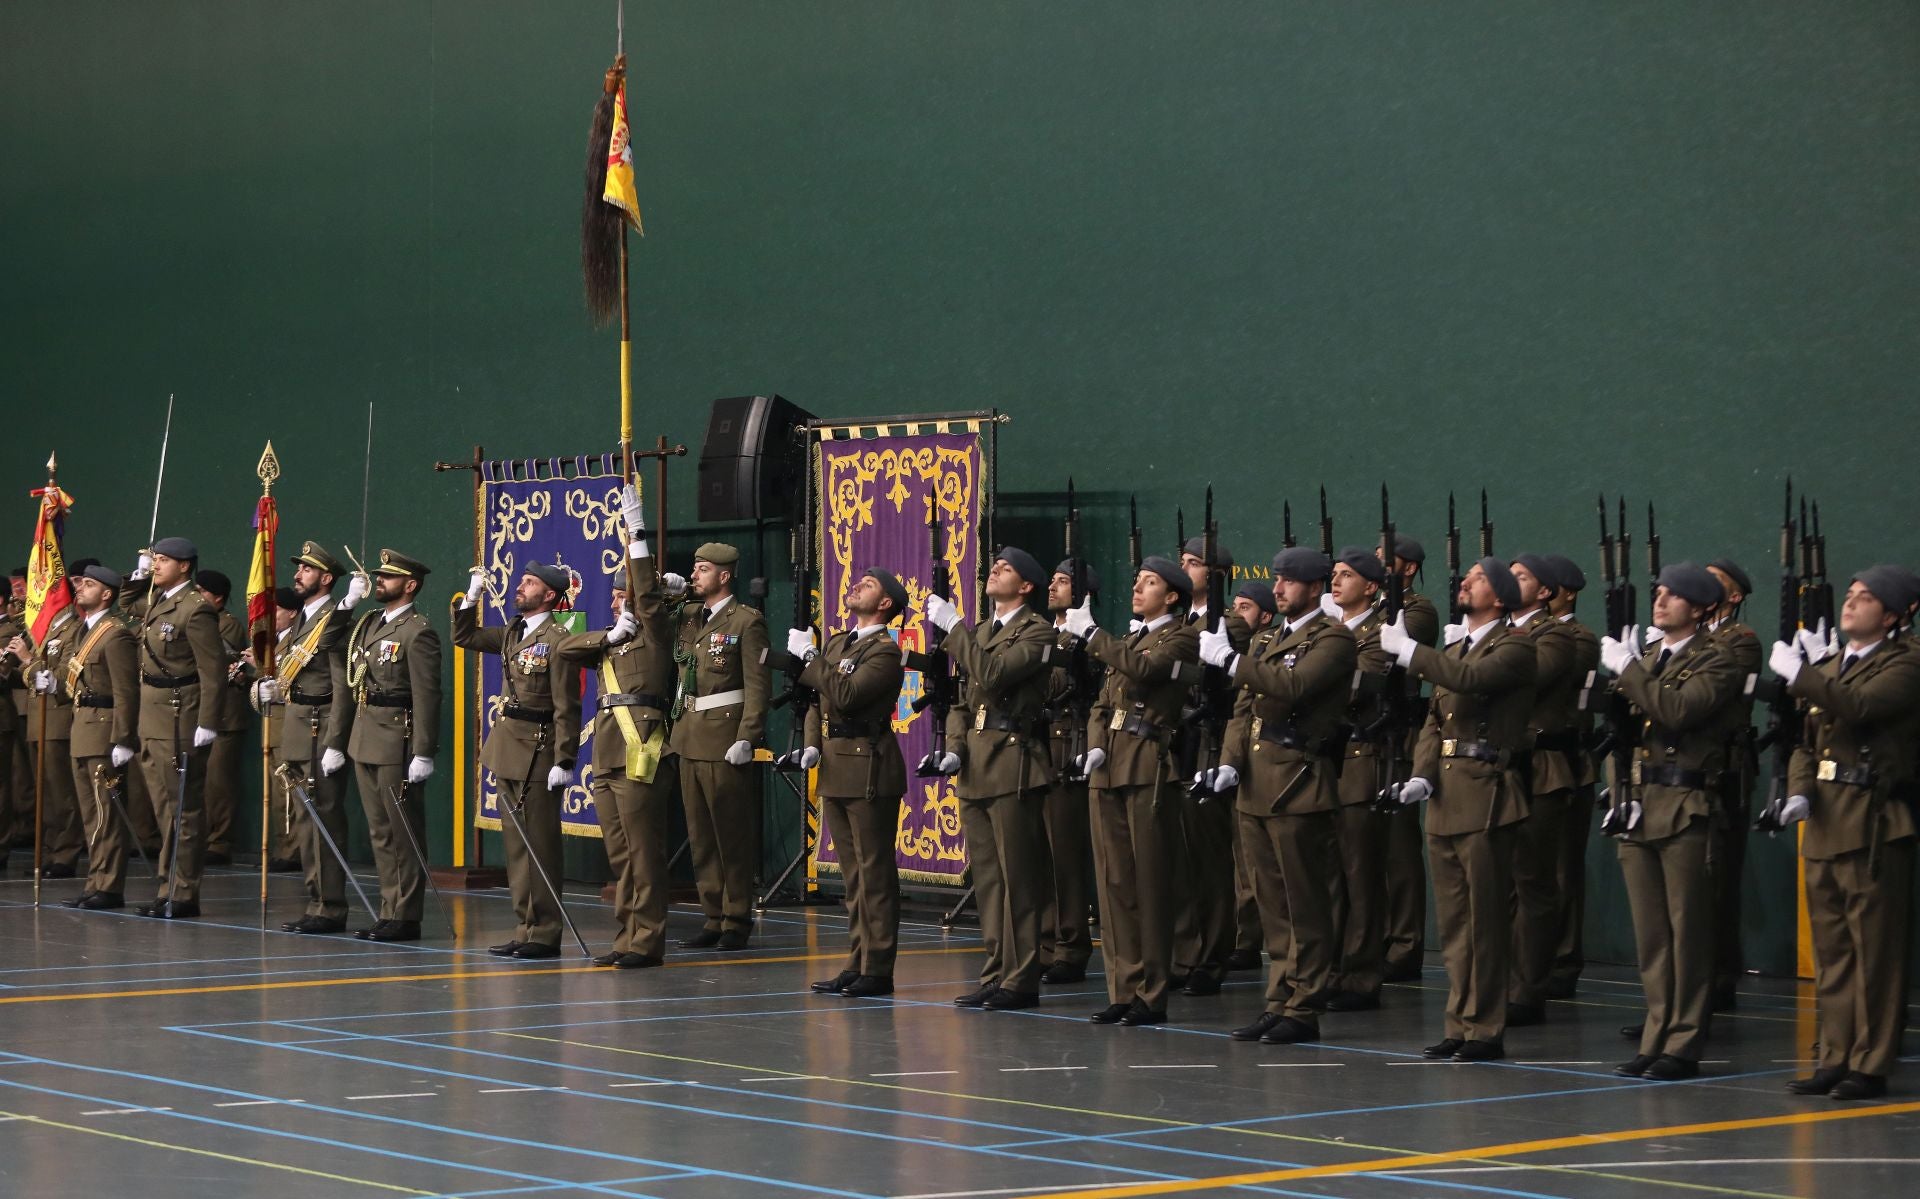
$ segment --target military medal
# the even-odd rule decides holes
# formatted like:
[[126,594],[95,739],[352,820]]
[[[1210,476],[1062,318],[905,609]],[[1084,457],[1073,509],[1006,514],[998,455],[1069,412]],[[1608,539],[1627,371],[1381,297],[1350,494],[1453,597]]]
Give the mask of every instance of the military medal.
[[535,642],[523,647],[516,655],[516,663],[522,674],[531,675],[545,670],[548,661],[550,646],[545,642]]
[[383,664],[388,664],[399,661],[401,656],[401,644],[394,640],[381,640],[376,647],[376,662]]

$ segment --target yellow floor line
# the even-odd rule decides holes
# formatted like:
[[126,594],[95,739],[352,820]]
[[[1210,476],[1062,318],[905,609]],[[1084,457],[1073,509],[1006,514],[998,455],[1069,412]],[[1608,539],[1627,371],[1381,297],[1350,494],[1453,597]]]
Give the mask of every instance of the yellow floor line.
[[230,1162],[250,1165],[387,1191],[426,1197],[439,1193],[252,1158],[66,1123],[22,1113],[0,1112],[4,1116],[46,1127],[93,1135],[165,1150],[192,1154]]
[[1419,1167],[1493,1159],[1665,1137],[1688,1136],[1904,1114],[1920,1113],[1920,1102],[1903,1103],[1651,1128],[1620,1130],[1354,1162],[1178,1180],[1037,1193],[1025,1199],[1123,1199],[1369,1173],[1391,1173]]

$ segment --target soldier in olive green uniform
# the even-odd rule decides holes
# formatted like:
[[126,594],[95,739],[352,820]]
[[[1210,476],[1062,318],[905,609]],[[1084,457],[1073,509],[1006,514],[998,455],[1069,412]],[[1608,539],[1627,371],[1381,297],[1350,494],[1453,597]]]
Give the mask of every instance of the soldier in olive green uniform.
[[1282,1044],[1314,1042],[1342,952],[1329,897],[1339,890],[1338,789],[1346,731],[1347,705],[1358,659],[1353,631],[1320,608],[1332,572],[1332,560],[1317,550],[1295,547],[1282,550],[1272,561],[1281,622],[1255,635],[1244,655],[1237,653],[1224,629],[1200,635],[1201,660],[1220,668],[1239,693],[1234,733],[1212,787],[1220,797],[1234,791],[1243,844],[1260,903],[1270,965],[1265,1011],[1251,1023],[1231,1033],[1236,1040]]
[[224,866],[232,861],[230,840],[235,806],[241,790],[242,740],[249,723],[246,681],[238,667],[251,643],[246,624],[227,608],[232,583],[225,573],[214,570],[199,570],[194,581],[207,603],[215,610],[227,665],[225,683],[211,703],[209,724],[218,734],[209,750],[206,781],[207,863]]
[[1717,807],[1710,827],[1716,958],[1712,1008],[1717,1012],[1735,1009],[1737,984],[1744,971],[1741,937],[1741,889],[1750,819],[1750,802],[1759,767],[1752,717],[1752,682],[1758,678],[1763,650],[1756,632],[1739,618],[1744,599],[1753,592],[1750,579],[1737,563],[1723,557],[1706,566],[1723,587],[1727,597],[1709,618],[1707,633],[1732,660],[1743,679],[1741,696],[1726,706],[1723,722],[1727,766],[1722,775]]
[[[292,798],[283,777],[276,774],[269,778],[271,793],[269,819],[272,832],[269,850],[269,871],[277,873],[302,871],[293,814],[288,805],[299,806]],[[301,598],[291,587],[282,586],[276,589],[274,614],[277,643],[276,660],[290,648],[290,634],[302,611]],[[267,710],[264,733],[268,753],[273,761],[279,760],[285,712],[285,704],[273,704]],[[258,675],[249,651],[248,660],[249,670]],[[350,617],[342,616],[343,623],[350,623]],[[342,694],[348,694],[343,685]]]
[[17,809],[20,798],[17,794],[15,758],[25,734],[24,696],[26,692],[25,665],[29,654],[22,652],[17,654],[6,648],[17,638],[24,638],[26,630],[10,599],[5,611],[0,611],[0,866],[4,866],[11,849],[22,833],[31,836],[30,807],[23,820]]
[[1573,641],[1572,673],[1576,680],[1573,748],[1563,753],[1572,781],[1572,793],[1561,826],[1554,886],[1557,902],[1554,916],[1555,944],[1546,990],[1548,998],[1572,998],[1584,963],[1583,934],[1587,847],[1594,822],[1596,770],[1590,747],[1593,727],[1592,699],[1599,660],[1599,637],[1574,615],[1578,592],[1586,586],[1585,575],[1573,561],[1562,555],[1548,554],[1542,559],[1554,577],[1554,591],[1548,605],[1549,614],[1567,629]]
[[1047,890],[1043,804],[1050,771],[1046,709],[1055,636],[1051,622],[1029,605],[1052,577],[1026,550],[1006,546],[997,553],[983,593],[993,608],[992,619],[967,626],[955,605],[934,595],[928,599],[927,619],[942,632],[942,642],[961,681],[960,699],[948,714],[944,755],[922,767],[957,774],[962,824],[987,956],[976,989],[955,999],[956,1006],[1006,1010],[1028,1007],[1038,1002],[1040,922]]
[[[1418,981],[1424,968],[1428,851],[1422,825],[1423,815],[1418,805],[1409,805],[1387,814],[1386,855],[1386,982]],[[1395,560],[1405,579],[1403,606],[1406,630],[1420,645],[1438,645],[1442,626],[1434,602],[1412,589],[1423,569],[1425,553],[1420,541],[1399,533],[1395,545]],[[1406,778],[1429,704],[1428,699],[1420,695],[1420,681],[1406,675],[1412,723],[1396,778]]]
[[352,610],[371,590],[371,581],[358,574],[351,577],[345,597],[336,603],[331,593],[336,579],[346,573],[344,566],[319,544],[308,540],[292,559],[295,569],[293,589],[299,608],[277,652],[275,677],[261,680],[253,689],[256,706],[272,705],[280,714],[280,731],[274,751],[277,783],[288,777],[305,792],[320,820],[316,823],[298,800],[297,827],[306,894],[305,912],[282,925],[284,931],[327,935],[344,931],[347,912],[345,871],[326,844],[326,836],[344,851],[347,833],[345,802],[353,697],[348,681],[347,642],[353,623]]
[[1523,776],[1529,785],[1528,817],[1515,827],[1512,868],[1514,917],[1509,957],[1507,1025],[1513,1028],[1544,1021],[1550,974],[1561,937],[1559,884],[1566,821],[1588,818],[1575,793],[1581,744],[1577,703],[1586,681],[1585,671],[1577,671],[1578,644],[1572,628],[1554,617],[1549,607],[1558,590],[1558,574],[1544,555],[1520,554],[1510,566],[1520,592],[1520,608],[1508,618],[1513,628],[1534,641],[1536,660],[1533,709],[1529,719],[1530,747]]
[[[1335,559],[1325,606],[1329,618],[1346,626],[1355,640],[1356,670],[1345,723],[1354,731],[1345,745],[1338,780],[1336,829],[1342,881],[1335,888],[1332,927],[1336,939],[1337,967],[1325,1005],[1331,1011],[1357,1011],[1378,1008],[1386,970],[1387,916],[1387,839],[1390,822],[1375,809],[1380,785],[1380,738],[1366,733],[1381,719],[1391,663],[1378,645],[1382,615],[1376,603],[1387,569],[1373,550],[1346,546]],[[1387,747],[1397,756],[1400,746]]]
[[1674,1081],[1696,1075],[1707,1037],[1714,956],[1708,832],[1725,763],[1724,710],[1739,694],[1745,678],[1700,626],[1701,617],[1725,597],[1720,585],[1703,567],[1685,562],[1667,566],[1658,577],[1652,618],[1662,633],[1640,656],[1633,641],[1606,637],[1601,642],[1602,663],[1643,720],[1629,780],[1614,780],[1626,790],[1619,853],[1631,911],[1647,1012],[1638,1055],[1615,1070],[1616,1074]]
[[1806,735],[1792,755],[1786,797],[1769,806],[1767,820],[1775,828],[1805,821],[1802,839],[1808,914],[1815,954],[1820,1060],[1813,1075],[1788,1083],[1792,1092],[1849,1100],[1880,1097],[1899,1053],[1906,997],[1906,962],[1916,827],[1909,796],[1916,780],[1916,746],[1920,744],[1920,651],[1894,632],[1920,593],[1904,568],[1877,565],[1854,576],[1838,619],[1845,650],[1816,665],[1806,663],[1802,647],[1776,641],[1768,662],[1792,695],[1808,703]]
[[[1259,910],[1257,889],[1242,839],[1242,825],[1236,814],[1231,825],[1235,903],[1234,920],[1234,947],[1226,960],[1230,971],[1254,970],[1261,968],[1264,943],[1264,929]],[[1247,580],[1235,593],[1231,610],[1239,627],[1246,628],[1248,643],[1256,633],[1271,626],[1279,614],[1272,583],[1262,580]]]
[[35,763],[35,782],[39,793],[42,876],[48,879],[73,879],[84,838],[69,764],[72,705],[59,683],[76,645],[73,639],[78,620],[70,606],[53,616],[43,643],[34,649],[23,638],[11,647],[28,658],[21,672],[27,683],[26,741]]
[[353,765],[381,887],[380,916],[371,927],[357,931],[356,938],[379,942],[418,941],[427,880],[424,865],[414,846],[425,846],[424,799],[419,790],[433,774],[439,728],[441,655],[439,639],[415,604],[429,571],[423,563],[385,548],[373,573],[373,598],[378,605],[354,624],[347,646],[348,683],[355,701],[347,752]]
[[152,546],[152,577],[139,631],[141,683],[139,733],[142,743],[141,764],[163,841],[156,865],[160,877],[157,901],[139,908],[140,915],[173,918],[197,916],[205,839],[204,778],[208,751],[216,739],[217,706],[227,681],[227,652],[220,639],[217,616],[192,583],[198,550],[185,538],[163,538]]
[[504,704],[481,749],[481,767],[494,773],[499,804],[514,806],[511,814],[503,812],[502,835],[517,927],[509,941],[489,947],[491,955],[540,960],[557,956],[565,922],[556,892],[562,880],[562,800],[570,784],[580,738],[580,671],[557,652],[570,635],[552,615],[568,606],[573,581],[565,567],[534,562],[526,565],[514,591],[515,618],[504,628],[482,628],[477,604],[486,587],[486,574],[476,569],[452,615],[452,642],[458,648],[501,655]]
[[701,932],[680,942],[683,948],[745,949],[752,927],[753,882],[757,864],[760,787],[753,751],[763,740],[769,689],[767,633],[763,614],[735,600],[732,583],[739,552],[730,545],[707,543],[697,549],[690,587],[695,602],[684,606],[676,636],[675,660],[680,669],[670,747],[679,760],[679,779],[704,922]]
[[843,968],[835,977],[812,983],[813,992],[872,999],[892,994],[899,921],[899,886],[896,855],[901,801],[906,789],[905,767],[892,726],[905,673],[902,654],[887,628],[909,602],[905,588],[892,573],[872,568],[862,575],[845,602],[856,623],[815,648],[812,629],[788,630],[787,653],[806,662],[798,681],[818,696],[805,715],[804,745],[787,765],[817,770],[816,793],[840,864],[849,916],[849,952]]
[[[85,567],[73,581],[75,626],[69,635],[74,644],[55,680],[72,705],[69,770],[72,784],[84,807],[89,849],[89,872],[83,893],[68,905],[90,911],[123,907],[129,843],[124,810],[116,810],[116,803],[124,804],[124,787],[116,780],[136,756],[139,683],[134,635],[110,610],[121,580],[117,572],[96,563]],[[112,789],[118,789],[122,797],[116,801]]]
[[592,671],[599,685],[592,734],[591,790],[614,882],[614,917],[618,927],[611,950],[594,958],[594,964],[630,970],[662,965],[671,888],[666,842],[669,835],[673,771],[665,758],[667,718],[675,676],[672,658],[673,614],[648,542],[638,492],[630,486],[623,490],[622,515],[629,539],[626,551],[638,580],[639,594],[629,597],[626,567],[615,572],[612,602],[614,624],[607,630],[576,634],[561,643],[559,653],[566,663]]
[[[1041,919],[1039,954],[1043,970],[1041,983],[1061,985],[1083,981],[1093,948],[1089,926],[1092,888],[1087,779],[1075,764],[1084,752],[1093,699],[1101,684],[1101,670],[1078,648],[1054,654],[1049,690],[1049,742],[1052,772],[1044,809],[1049,890]],[[1056,633],[1067,611],[1100,594],[1099,576],[1092,566],[1067,559],[1056,566],[1048,591],[1048,603]]]
[[1514,631],[1504,617],[1520,605],[1519,588],[1505,562],[1490,557],[1481,559],[1464,577],[1457,599],[1466,615],[1458,641],[1441,650],[1421,644],[1409,634],[1404,619],[1381,628],[1381,648],[1416,676],[1433,683],[1434,692],[1409,779],[1395,787],[1393,797],[1403,804],[1427,803],[1426,828],[1439,927],[1450,985],[1444,1037],[1423,1051],[1425,1057],[1475,1061],[1503,1058],[1511,910],[1511,853],[1513,826],[1527,816],[1526,792],[1517,762],[1527,743],[1535,660],[1533,640]]
[[1097,628],[1088,604],[1067,611],[1061,627],[1068,637],[1085,642],[1088,654],[1109,669],[1088,728],[1088,747],[1077,766],[1090,780],[1092,833],[1110,1005],[1090,1018],[1096,1024],[1149,1025],[1164,1022],[1172,967],[1171,853],[1177,851],[1177,818],[1173,805],[1184,801],[1184,781],[1175,778],[1170,746],[1197,658],[1198,630],[1180,621],[1178,610],[1191,596],[1191,582],[1178,564],[1158,555],[1143,559],[1133,585],[1133,612],[1141,627],[1122,638]]

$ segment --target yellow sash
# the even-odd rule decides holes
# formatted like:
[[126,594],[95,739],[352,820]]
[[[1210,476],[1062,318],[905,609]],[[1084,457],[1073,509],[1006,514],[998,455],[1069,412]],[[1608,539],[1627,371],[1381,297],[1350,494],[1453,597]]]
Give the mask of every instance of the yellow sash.
[[66,689],[70,700],[77,700],[81,694],[80,683],[89,656],[100,639],[108,630],[110,624],[116,623],[111,616],[103,616],[89,633],[79,649],[67,662]]
[[[620,705],[610,708],[625,741],[625,773],[629,779],[652,783],[665,745],[665,721],[658,722],[651,733],[643,739],[640,735],[630,705]],[[602,660],[600,675],[603,695],[619,693],[620,688],[610,656]]]
[[319,622],[280,659],[276,673],[277,680],[283,691],[289,689],[297,675],[312,661],[319,640],[324,633],[336,609],[330,604]]

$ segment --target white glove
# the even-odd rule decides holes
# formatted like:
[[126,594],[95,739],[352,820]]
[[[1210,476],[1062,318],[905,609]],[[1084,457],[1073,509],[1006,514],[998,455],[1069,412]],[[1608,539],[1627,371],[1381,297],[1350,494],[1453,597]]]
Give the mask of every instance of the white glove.
[[559,765],[554,765],[549,771],[546,784],[548,791],[562,790],[567,787],[571,778],[571,771]]
[[1810,801],[1807,796],[1796,794],[1788,798],[1782,805],[1777,816],[1778,821],[1783,827],[1804,821],[1810,816]]
[[1630,831],[1639,827],[1643,817],[1643,806],[1638,800],[1630,800],[1627,806],[1627,812],[1624,823],[1624,829]]
[[797,765],[802,769],[814,769],[818,764],[821,757],[819,749],[813,746],[805,746],[797,754]]
[[111,750],[110,757],[113,765],[117,770],[127,765],[134,758],[134,750],[129,747],[118,745],[114,745]]
[[434,763],[431,758],[422,756],[414,756],[409,761],[407,773],[407,783],[412,784],[424,783],[434,774]]
[[1129,635],[1137,633],[1144,627],[1145,623],[1137,618],[1130,618],[1128,629]]
[[804,662],[816,653],[813,630],[809,629],[790,629],[787,636],[787,651],[790,656],[800,661]]
[[152,558],[149,552],[143,550],[138,556],[136,568],[130,577],[133,580],[144,580],[150,577],[152,566]]
[[480,597],[486,593],[486,575],[478,571],[471,573],[462,603],[462,608],[470,608],[476,605]]
[[340,610],[349,610],[366,598],[371,593],[371,583],[369,577],[363,572],[355,572],[349,576],[345,593],[339,606]]
[[1090,596],[1080,606],[1068,609],[1063,616],[1063,627],[1069,634],[1082,639],[1088,638],[1097,625],[1090,609]]
[[205,748],[213,744],[217,737],[216,730],[202,726],[198,726],[193,730],[192,741],[193,748],[198,749]]
[[1383,624],[1380,628],[1380,643],[1382,650],[1395,659],[1402,668],[1410,666],[1418,642],[1406,630],[1404,612],[1389,624]]
[[261,710],[270,705],[281,701],[277,678],[265,677],[255,683],[253,689],[253,702],[256,709]]
[[33,678],[33,690],[40,694],[51,694],[55,689],[54,677],[52,672],[48,670],[35,671]]
[[666,594],[672,597],[679,597],[687,592],[687,581],[684,576],[671,572],[662,574],[662,584]]
[[1652,648],[1655,643],[1664,640],[1665,632],[1657,626],[1649,625],[1644,632],[1644,643],[1646,648]]
[[637,630],[637,622],[631,613],[623,611],[608,631],[606,640],[609,645],[619,645],[631,639]]
[[950,632],[959,619],[958,609],[952,602],[937,595],[929,595],[926,602],[926,618],[944,632]]
[[1330,592],[1323,592],[1319,600],[1319,608],[1322,613],[1334,620],[1344,621],[1345,615],[1339,603]]
[[1457,624],[1451,623],[1445,625],[1443,629],[1443,647],[1450,647],[1466,636],[1468,632],[1465,622]]
[[620,510],[622,522],[630,536],[636,538],[645,533],[644,507],[638,489],[631,483],[622,488],[620,495]]
[[1211,666],[1224,667],[1233,653],[1230,635],[1223,628],[1218,630],[1203,630],[1199,635],[1199,656],[1202,661]]
[[1793,645],[1783,641],[1775,641],[1769,656],[1769,665],[1773,672],[1785,683],[1791,685],[1805,662],[1800,650]]
[[1416,777],[1407,780],[1396,787],[1395,796],[1402,807],[1427,801],[1433,793],[1432,784],[1424,778]]
[[929,771],[942,775],[952,775],[957,773],[960,768],[960,760],[958,755],[951,751],[936,753],[929,753],[922,760],[918,768],[923,771]]
[[346,756],[342,751],[332,748],[328,748],[323,751],[320,762],[322,776],[331,776],[339,771],[347,762]]
[[1814,629],[1801,629],[1796,631],[1794,643],[1809,663],[1820,663],[1838,651],[1837,638],[1827,632],[1825,619]]
[[1222,764],[1211,772],[1211,790],[1218,794],[1223,794],[1236,788],[1239,783],[1239,777],[1236,769],[1232,765]]
[[725,754],[725,760],[729,765],[740,766],[748,764],[753,759],[753,749],[751,743],[745,740],[738,740],[729,747]]
[[1602,638],[1600,645],[1600,655],[1602,664],[1609,673],[1618,676],[1637,658],[1630,644],[1609,636]]
[[1105,750],[1098,747],[1087,749],[1076,761],[1075,766],[1077,772],[1083,777],[1100,768],[1105,762],[1107,758]]

